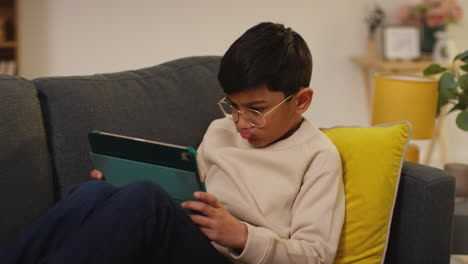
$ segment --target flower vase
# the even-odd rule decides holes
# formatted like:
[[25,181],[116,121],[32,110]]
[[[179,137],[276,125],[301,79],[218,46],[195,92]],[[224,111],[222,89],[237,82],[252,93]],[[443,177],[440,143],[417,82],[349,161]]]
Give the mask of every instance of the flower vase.
[[446,24],[434,27],[430,27],[425,24],[424,24],[422,28],[422,36],[421,49],[422,53],[427,53],[432,54],[436,42],[436,38],[435,33],[438,31],[445,31],[446,27]]
[[448,33],[444,31],[439,31],[435,33],[436,37],[436,41],[432,55],[433,61],[440,63],[449,62],[456,56],[456,48],[455,41],[449,37]]

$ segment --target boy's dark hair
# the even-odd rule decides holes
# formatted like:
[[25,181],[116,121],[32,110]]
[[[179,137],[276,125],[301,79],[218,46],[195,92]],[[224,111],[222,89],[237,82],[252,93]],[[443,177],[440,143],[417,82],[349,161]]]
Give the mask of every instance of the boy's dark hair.
[[302,37],[297,33],[289,28],[285,28],[284,25],[267,22],[264,22],[252,27],[233,43],[222,58],[218,75],[218,79],[225,93],[230,94],[246,90],[266,84],[270,91],[281,91],[287,96],[300,90],[301,87],[308,87],[310,83],[312,68],[312,58],[308,46]]

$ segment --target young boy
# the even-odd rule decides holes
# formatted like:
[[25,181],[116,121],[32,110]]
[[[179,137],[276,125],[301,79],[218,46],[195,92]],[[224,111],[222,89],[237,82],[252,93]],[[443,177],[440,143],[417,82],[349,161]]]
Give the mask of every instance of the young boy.
[[[222,59],[218,77],[226,96],[217,103],[227,118],[214,121],[209,127],[199,148],[198,163],[209,193],[197,192],[193,195],[199,201],[186,201],[181,206],[201,213],[188,215],[173,203],[168,194],[153,184],[137,183],[118,189],[102,181],[94,181],[81,185],[43,217],[6,250],[0,253],[0,259],[6,263],[133,263],[141,262],[180,263],[332,263],[336,252],[344,217],[344,192],[339,154],[330,140],[302,115],[311,104],[313,92],[309,87],[312,68],[312,59],[307,45],[299,34],[279,24],[261,23],[251,28],[232,44]],[[94,170],[91,177],[102,180],[102,175]]]
[[[202,212],[202,216],[192,215],[192,219],[206,236],[214,242],[217,249],[232,260],[238,260],[245,263],[332,263],[337,247],[344,216],[344,195],[339,154],[331,141],[308,120],[301,117],[312,101],[313,92],[309,87],[312,68],[312,59],[307,45],[299,34],[278,24],[262,23],[246,31],[228,50],[222,59],[218,78],[226,96],[218,103],[227,118],[214,121],[209,127],[199,148],[199,165],[204,174],[209,194],[202,194],[198,198],[204,202],[186,202],[183,207]],[[223,229],[224,223],[229,223],[227,228]]]

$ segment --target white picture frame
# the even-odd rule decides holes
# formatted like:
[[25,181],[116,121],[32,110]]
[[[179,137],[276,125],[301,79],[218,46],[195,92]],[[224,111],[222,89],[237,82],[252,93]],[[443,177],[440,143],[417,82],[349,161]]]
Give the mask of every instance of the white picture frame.
[[382,51],[384,59],[389,60],[407,61],[419,59],[421,58],[421,34],[419,26],[407,25],[387,25],[382,28]]

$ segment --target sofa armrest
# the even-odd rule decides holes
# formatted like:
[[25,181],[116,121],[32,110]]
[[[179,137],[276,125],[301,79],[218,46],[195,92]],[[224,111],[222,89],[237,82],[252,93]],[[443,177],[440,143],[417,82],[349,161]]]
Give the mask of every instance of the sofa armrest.
[[392,221],[391,230],[385,263],[450,263],[451,242],[454,208],[455,186],[455,178],[445,171],[427,166],[409,162],[405,162],[402,171],[398,193]]
[[454,255],[467,255],[468,253],[468,202],[466,199],[465,201],[456,203],[455,205],[454,220],[453,228],[452,247],[451,253]]

